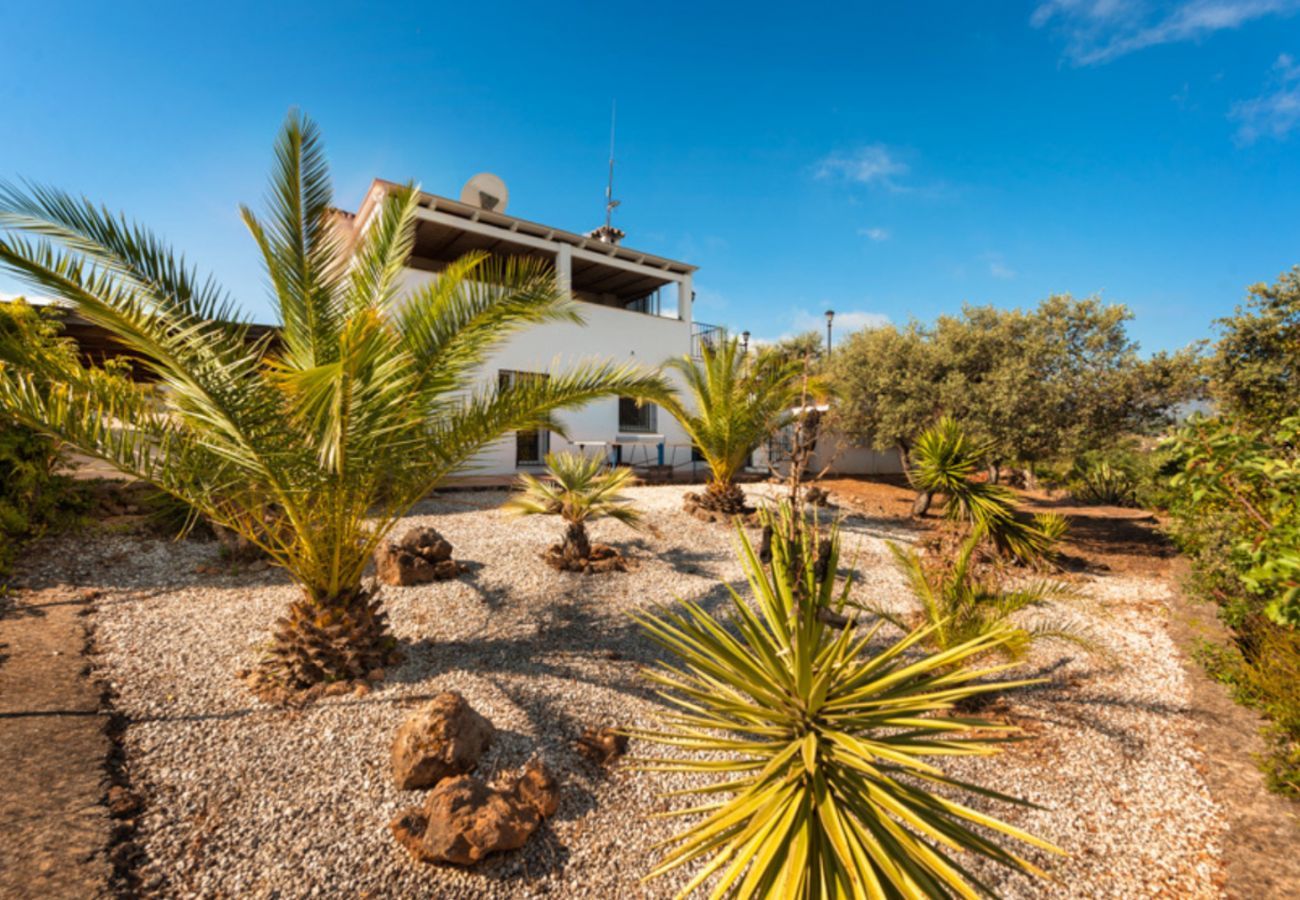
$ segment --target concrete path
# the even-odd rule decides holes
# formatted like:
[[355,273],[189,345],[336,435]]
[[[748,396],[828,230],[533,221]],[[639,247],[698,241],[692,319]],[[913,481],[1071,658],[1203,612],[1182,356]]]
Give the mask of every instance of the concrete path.
[[103,802],[107,786],[105,764],[110,747],[96,687],[85,677],[85,618],[89,594],[79,589],[55,588],[37,591],[18,590],[0,600],[0,802],[0,898],[98,897],[107,892],[111,868],[106,856],[111,821]]

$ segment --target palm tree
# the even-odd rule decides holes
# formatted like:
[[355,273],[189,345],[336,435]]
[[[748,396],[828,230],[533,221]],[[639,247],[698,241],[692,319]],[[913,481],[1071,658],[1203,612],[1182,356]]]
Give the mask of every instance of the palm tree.
[[[745,494],[734,480],[755,448],[790,421],[805,386],[805,371],[801,360],[790,359],[776,353],[744,353],[735,338],[703,346],[701,360],[684,357],[670,361],[667,367],[679,373],[686,387],[686,399],[670,398],[661,404],[677,419],[709,466],[711,479],[699,503],[704,509],[730,515],[747,513]],[[819,389],[820,381],[814,381],[812,387]]]
[[563,542],[552,549],[547,558],[559,568],[582,571],[590,565],[594,554],[585,525],[599,518],[613,518],[635,529],[642,527],[642,515],[620,491],[636,481],[630,468],[609,468],[601,458],[577,453],[549,453],[545,459],[549,481],[525,473],[518,477],[523,493],[505,504],[507,509],[519,515],[558,515],[568,524]]
[[228,295],[210,278],[203,278],[153,233],[88,201],[44,187],[0,188],[0,262],[43,291],[63,298],[140,358],[162,390],[121,384],[96,369],[67,364],[10,342],[0,352],[0,404],[7,413],[178,497],[214,522],[248,539],[291,574],[303,592],[277,624],[253,682],[271,692],[360,677],[395,660],[396,646],[375,588],[361,582],[372,552],[411,506],[488,444],[511,430],[564,429],[553,413],[609,395],[661,398],[663,380],[628,367],[593,363],[543,380],[475,387],[476,369],[504,338],[534,323],[580,320],[546,263],[528,260],[497,261],[475,253],[449,265],[437,280],[404,294],[400,275],[412,251],[419,193],[411,187],[392,191],[355,242],[335,226],[327,164],[316,125],[292,112],[278,137],[265,219],[244,207],[241,214],[261,254],[281,328],[254,341]]
[[891,542],[888,546],[920,606],[919,616],[910,620],[872,605],[863,607],[905,629],[928,627],[927,643],[942,652],[989,635],[1001,635],[1003,639],[996,651],[1012,659],[1019,659],[1035,641],[1053,640],[1071,643],[1094,652],[1098,647],[1085,628],[1071,618],[1052,611],[1050,603],[1075,597],[1067,586],[1047,579],[1019,580],[1009,586],[999,574],[982,568],[977,555],[981,537],[969,536],[953,559],[930,564],[918,554]]

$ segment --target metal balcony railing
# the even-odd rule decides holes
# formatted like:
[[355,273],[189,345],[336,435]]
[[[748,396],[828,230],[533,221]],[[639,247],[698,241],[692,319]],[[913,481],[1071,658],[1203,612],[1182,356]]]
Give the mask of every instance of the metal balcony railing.
[[693,358],[702,358],[704,346],[715,346],[719,342],[726,340],[727,334],[725,327],[698,322],[692,322],[692,345],[691,352]]

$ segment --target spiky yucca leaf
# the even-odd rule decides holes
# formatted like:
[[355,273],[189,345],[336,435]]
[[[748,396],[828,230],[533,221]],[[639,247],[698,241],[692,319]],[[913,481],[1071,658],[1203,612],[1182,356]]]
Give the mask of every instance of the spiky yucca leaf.
[[[640,761],[642,768],[709,776],[709,782],[680,793],[699,796],[703,803],[683,812],[696,820],[668,842],[664,858],[649,878],[692,863],[699,866],[681,896],[709,884],[713,897],[970,897],[989,892],[956,857],[966,851],[1024,871],[1042,875],[1037,867],[996,840],[999,835],[1054,853],[1057,848],[1011,825],[950,798],[953,787],[1014,804],[1022,801],[947,777],[930,759],[945,756],[992,755],[1015,729],[978,720],[939,715],[964,698],[1031,682],[985,680],[1008,667],[972,668],[964,664],[1003,645],[1006,633],[987,634],[933,655],[915,654],[934,629],[920,628],[881,652],[870,648],[877,629],[832,628],[815,611],[845,604],[850,584],[832,577],[804,582],[813,599],[795,585],[815,568],[814,541],[792,542],[804,548],[795,573],[790,559],[775,553],[770,569],[763,568],[743,530],[737,532],[752,599],[731,590],[730,616],[721,620],[696,603],[637,618],[651,638],[679,658],[647,673],[674,711],[663,715],[660,729],[630,729],[632,736],[672,748],[673,755]],[[836,572],[839,538],[833,534],[829,573]]]

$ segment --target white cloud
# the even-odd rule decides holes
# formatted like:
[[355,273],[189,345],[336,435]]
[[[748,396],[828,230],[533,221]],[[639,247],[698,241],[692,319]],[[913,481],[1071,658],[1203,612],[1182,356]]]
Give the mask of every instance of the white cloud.
[[1005,280],[1015,279],[1019,274],[1006,263],[1002,254],[993,252],[983,254],[980,258],[987,266],[988,274],[994,278]]
[[1278,57],[1273,66],[1269,92],[1252,99],[1235,103],[1229,111],[1229,117],[1240,122],[1236,139],[1242,144],[1250,144],[1265,136],[1284,140],[1300,123],[1300,65],[1288,54],[1283,54]]
[[891,236],[890,230],[880,227],[871,227],[869,228],[862,228],[858,229],[858,234],[869,239],[874,242],[882,242],[888,240]]
[[1147,47],[1204,38],[1219,31],[1238,28],[1251,21],[1269,16],[1290,14],[1300,8],[1299,0],[1140,0],[1044,0],[1033,12],[1030,21],[1034,27],[1054,26],[1066,39],[1066,56],[1076,65],[1100,64]]
[[[842,311],[836,310],[833,321],[834,334],[840,335],[864,329],[878,328],[890,324],[890,318],[882,313],[860,310],[850,310]],[[796,310],[791,320],[792,330],[791,334],[797,334],[813,330],[824,332],[826,321],[824,312],[815,313],[805,309]]]
[[908,174],[909,168],[907,164],[897,159],[893,151],[882,144],[876,143],[860,147],[848,153],[836,152],[828,155],[814,165],[814,177],[824,180],[841,180],[865,185],[880,186],[892,190],[904,190],[896,178]]

